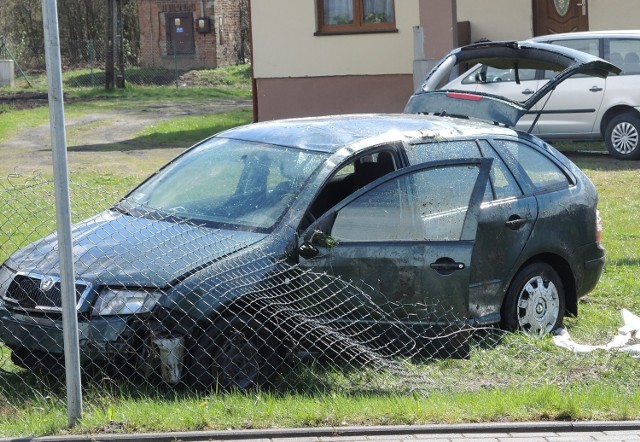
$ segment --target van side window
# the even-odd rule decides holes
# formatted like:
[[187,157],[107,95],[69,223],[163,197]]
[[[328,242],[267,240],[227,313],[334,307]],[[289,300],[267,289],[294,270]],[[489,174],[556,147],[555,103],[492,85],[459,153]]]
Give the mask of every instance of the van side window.
[[622,75],[627,74],[640,74],[640,40],[628,39],[608,39],[605,49],[605,55],[608,60],[623,70]]
[[[557,45],[566,47],[588,53],[595,56],[600,57],[600,50],[599,39],[595,38],[586,38],[582,39],[565,39],[553,41],[549,41],[548,43],[552,43]],[[544,78],[549,79],[553,78],[558,73],[547,69],[544,73]],[[584,74],[579,74],[574,76],[574,78],[583,77],[587,76]]]

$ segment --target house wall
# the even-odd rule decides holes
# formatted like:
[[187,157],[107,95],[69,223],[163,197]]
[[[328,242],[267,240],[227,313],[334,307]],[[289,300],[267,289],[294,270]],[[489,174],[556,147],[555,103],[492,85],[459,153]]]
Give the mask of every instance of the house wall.
[[[259,121],[278,118],[356,112],[400,112],[415,88],[412,74],[415,68],[417,80],[438,59],[456,45],[456,23],[468,21],[470,25],[471,42],[486,38],[493,40],[527,39],[533,36],[533,0],[395,0],[397,33],[316,36],[316,12],[314,0],[252,0],[251,5],[252,24],[253,64],[255,84],[256,116]],[[640,25],[640,10],[637,0],[588,0],[590,30],[623,29],[637,29]],[[420,24],[424,33],[424,48],[414,44],[414,28]],[[424,59],[421,64],[418,52],[422,51]]]
[[637,0],[588,0],[589,22],[589,26],[591,31],[616,30],[631,30],[640,29],[640,2]]
[[413,27],[419,25],[419,0],[406,0],[396,1],[396,25],[399,32],[391,33],[315,36],[316,26],[315,1],[285,0],[251,1],[253,57],[253,65],[258,107],[258,121],[295,116],[310,116],[331,113],[375,112],[401,112],[413,89]]
[[491,40],[520,40],[529,38],[533,36],[533,23],[532,0],[457,0],[457,17],[459,21],[469,21],[471,25],[471,42],[477,41],[482,38],[487,38]]
[[[457,0],[458,21],[471,21],[471,40],[476,41],[482,38],[487,38],[493,40],[519,40],[533,37],[533,17],[532,0]],[[640,28],[640,2],[636,0],[583,0],[588,2],[589,30],[593,31],[618,29],[623,30],[636,29]]]

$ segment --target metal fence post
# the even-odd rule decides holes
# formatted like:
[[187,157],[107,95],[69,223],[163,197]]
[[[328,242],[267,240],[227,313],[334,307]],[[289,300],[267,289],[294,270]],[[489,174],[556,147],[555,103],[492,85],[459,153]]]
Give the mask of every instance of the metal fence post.
[[42,11],[44,20],[45,53],[49,91],[50,121],[56,206],[56,213],[60,268],[62,303],[63,333],[67,394],[68,426],[74,426],[82,414],[82,399],[78,331],[75,291],[75,280],[73,263],[69,188],[66,149],[66,135],[65,131],[61,60],[57,11],[57,0],[42,0]]
[[91,86],[95,88],[95,82],[94,65],[95,57],[94,42],[91,38],[89,41],[88,39],[88,44],[90,63],[90,70]]

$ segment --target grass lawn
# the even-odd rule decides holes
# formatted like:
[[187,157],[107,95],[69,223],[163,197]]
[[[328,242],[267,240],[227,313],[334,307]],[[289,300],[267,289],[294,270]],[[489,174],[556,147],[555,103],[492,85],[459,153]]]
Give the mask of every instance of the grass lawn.
[[[601,352],[577,356],[552,344],[550,337],[534,339],[513,334],[501,338],[493,346],[475,345],[469,359],[437,361],[409,366],[405,378],[395,379],[370,369],[354,370],[302,364],[282,379],[290,387],[278,393],[258,391],[246,393],[208,394],[150,386],[136,387],[108,379],[87,385],[84,392],[84,416],[72,433],[163,431],[321,426],[556,420],[619,420],[640,418],[640,362],[626,355]],[[607,249],[607,265],[599,286],[579,304],[580,317],[566,319],[566,326],[577,341],[592,344],[609,342],[621,325],[620,310],[625,308],[640,315],[640,233],[637,227],[637,217],[640,212],[640,163],[615,161],[608,155],[568,154],[587,174],[599,189],[599,206],[604,222],[604,244]],[[64,383],[46,382],[26,372],[0,373],[0,436],[49,435],[67,431]],[[139,177],[123,176],[118,170],[96,165],[96,170],[72,174],[78,201],[74,215],[80,219],[113,201],[138,181]],[[249,121],[250,113],[233,111],[207,118],[185,117],[151,126],[139,134],[157,144],[176,141],[176,132],[197,139],[226,127]],[[22,201],[14,198],[9,207],[6,197],[0,194],[3,211],[0,227],[1,256],[47,232],[38,229],[4,238],[24,220],[36,216],[27,209],[34,206],[33,194]],[[130,97],[93,97],[91,101],[70,105],[69,112],[81,114],[103,106],[134,106],[146,92]],[[27,111],[13,111],[0,115],[0,142],[13,125],[30,125],[42,120],[41,109]],[[408,392],[405,379],[425,379],[424,388]],[[0,368],[15,370],[8,360],[8,349],[0,347]],[[592,143],[585,150],[597,150],[601,145]],[[37,197],[45,199],[51,192],[44,192]],[[53,229],[52,221],[42,229]]]

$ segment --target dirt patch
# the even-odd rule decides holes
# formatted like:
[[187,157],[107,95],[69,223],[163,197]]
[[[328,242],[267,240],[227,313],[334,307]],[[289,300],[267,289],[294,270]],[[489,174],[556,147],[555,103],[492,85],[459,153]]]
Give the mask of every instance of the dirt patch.
[[0,113],[2,113],[3,105],[7,105],[11,108],[20,110],[23,109],[29,109],[46,105],[48,102],[48,94],[41,92],[18,91],[19,92],[4,93],[0,93]]
[[[180,145],[150,147],[141,143],[135,136],[145,129],[161,120],[188,115],[206,115],[251,106],[251,100],[207,100],[199,102],[178,103],[172,102],[154,103],[148,106],[117,110],[104,111],[75,118],[66,118],[65,124],[67,137],[69,171],[74,172],[102,172],[109,170],[124,176],[146,176],[185,149],[189,143]],[[0,156],[4,159],[0,164],[0,177],[11,173],[26,174],[51,172],[52,168],[51,137],[49,123],[33,128],[20,131],[0,145]],[[40,99],[34,96],[18,106],[36,106]]]

